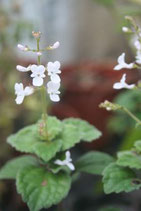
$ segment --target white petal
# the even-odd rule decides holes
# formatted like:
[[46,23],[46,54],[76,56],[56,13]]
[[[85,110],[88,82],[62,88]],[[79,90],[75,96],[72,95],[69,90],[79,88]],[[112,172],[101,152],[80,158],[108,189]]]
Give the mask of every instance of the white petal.
[[70,151],[68,151],[64,154],[66,154],[66,160],[70,160],[71,156]]
[[123,75],[120,81],[122,83],[124,83],[126,79],[126,74],[123,74]]
[[17,104],[21,104],[22,103],[24,99],[24,95],[21,95],[17,96],[17,98],[15,100]]
[[55,61],[54,64],[56,69],[60,69],[61,64],[60,63],[59,61]]
[[75,168],[73,164],[72,163],[68,163],[67,165],[72,171],[76,169]]
[[114,69],[115,70],[120,70],[124,67],[123,66],[119,64],[115,66]]
[[20,65],[18,65],[17,64],[16,69],[21,72],[26,72],[30,70],[30,69],[27,68]]
[[59,47],[60,45],[60,43],[58,41],[56,42],[51,46],[50,47],[50,48],[55,49]]
[[128,32],[129,30],[129,28],[127,27],[122,27],[122,31],[124,32]]
[[37,76],[38,77],[34,77],[33,80],[33,85],[36,86],[42,86],[43,84],[43,79],[42,78]]
[[33,87],[31,87],[27,86],[27,88],[26,86],[24,92],[25,96],[31,95],[34,91]]
[[62,161],[60,160],[56,160],[54,163],[58,165],[64,165]]
[[31,70],[33,73],[37,71],[37,65],[33,64],[35,65],[31,65]]
[[52,82],[55,83],[60,83],[61,79],[60,78],[57,74],[51,74],[51,76],[50,77]]
[[55,94],[50,94],[50,97],[51,101],[55,102],[59,102],[60,100],[60,99],[59,95]]
[[120,89],[124,88],[123,84],[120,82],[118,82],[114,84],[113,87],[115,89]]
[[15,83],[15,88],[14,86],[15,90],[15,93],[18,94],[22,92],[23,92],[23,84],[21,83]]
[[51,81],[50,80],[47,84],[48,92],[54,92],[58,91],[58,90],[60,87],[60,83],[54,83]]
[[45,67],[43,65],[39,65],[37,68],[40,73],[41,74],[45,72]]
[[125,87],[125,88],[129,89],[133,89],[135,86],[135,84],[131,84],[131,85],[126,84]]
[[125,53],[122,53],[118,58],[117,60],[119,64],[121,64],[125,62]]

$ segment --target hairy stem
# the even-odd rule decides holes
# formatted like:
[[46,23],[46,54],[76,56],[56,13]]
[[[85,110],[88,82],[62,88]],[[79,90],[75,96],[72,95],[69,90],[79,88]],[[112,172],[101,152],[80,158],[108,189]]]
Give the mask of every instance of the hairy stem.
[[[44,136],[48,141],[48,135],[47,120],[47,107],[46,94],[46,90],[44,86],[42,86],[41,89],[41,97],[42,111],[43,112],[42,117],[44,124],[44,132],[45,132]],[[37,38],[37,52],[41,51],[40,50],[40,46],[39,44],[40,42],[40,38]],[[38,56],[38,65],[42,64],[41,63],[41,56]]]

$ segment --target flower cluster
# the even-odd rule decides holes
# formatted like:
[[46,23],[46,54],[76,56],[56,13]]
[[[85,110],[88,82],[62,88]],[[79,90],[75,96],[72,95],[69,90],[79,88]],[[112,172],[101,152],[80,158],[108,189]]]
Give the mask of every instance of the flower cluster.
[[[15,86],[15,93],[17,96],[16,100],[15,100],[17,104],[21,104],[23,101],[25,96],[31,95],[34,91],[35,91],[36,87],[40,87],[44,85],[44,80],[48,75],[49,79],[46,85],[47,93],[48,93],[51,100],[51,101],[58,102],[60,99],[59,95],[60,93],[59,89],[61,80],[59,74],[61,73],[60,66],[61,66],[59,61],[54,61],[56,62],[48,62],[48,64],[46,66],[33,64],[26,67],[19,65],[16,66],[16,69],[21,72],[31,72],[30,76],[32,79],[32,86],[30,87],[28,86],[24,88],[22,83],[16,83]],[[20,44],[18,44],[18,48],[23,51],[32,51],[28,46],[24,46]],[[55,49],[59,47],[59,42],[55,42],[52,46],[47,47],[46,49],[49,50]],[[40,52],[36,51],[38,56],[40,57],[42,54],[40,50]]]
[[[125,53],[123,53],[119,56],[117,60],[118,64],[114,67],[114,70],[118,71],[119,70],[123,69],[123,68],[127,69],[140,68],[141,62],[141,29],[137,26],[136,26],[133,31],[127,27],[124,27],[122,28],[123,32],[130,33],[135,33],[134,39],[133,43],[136,51],[135,61],[131,63],[126,63],[125,58]],[[120,82],[116,82],[113,86],[114,89],[120,89],[124,88],[128,89],[132,89],[136,87],[135,84],[130,84],[130,85],[125,82],[126,80],[126,74],[123,74],[122,78],[121,78]],[[133,20],[131,18],[127,17],[131,22],[132,24]],[[135,25],[134,23],[133,27]]]

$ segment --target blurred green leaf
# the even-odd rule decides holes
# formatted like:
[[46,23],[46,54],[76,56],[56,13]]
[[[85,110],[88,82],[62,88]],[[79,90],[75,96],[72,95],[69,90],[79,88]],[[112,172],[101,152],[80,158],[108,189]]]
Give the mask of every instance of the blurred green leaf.
[[66,197],[70,188],[71,182],[71,178],[67,174],[63,173],[54,174],[50,172],[46,171],[48,170],[44,168],[39,168],[31,166],[30,167],[26,167],[20,170],[18,173],[16,180],[17,191],[21,194],[23,199],[28,205],[30,209],[30,211],[38,211],[43,208],[48,208],[53,205],[58,204],[62,199]]
[[0,170],[0,179],[15,179],[18,171],[22,168],[23,168],[29,165],[37,165],[38,163],[37,159],[35,157],[31,156],[20,156],[22,157],[15,158],[7,162]]
[[121,166],[126,167],[138,169],[141,169],[141,154],[137,153],[134,149],[134,151],[128,151],[118,152],[117,156],[118,156],[117,162],[116,163]]
[[92,125],[85,121],[77,118],[68,118],[63,121],[64,126],[61,137],[63,142],[63,150],[69,149],[69,148],[74,146],[75,144],[80,142],[82,140],[88,142],[90,142],[94,140],[99,138],[101,136],[101,132],[96,128]]
[[140,188],[141,186],[141,181],[137,183],[138,179],[135,174],[131,169],[118,166],[116,163],[111,163],[104,169],[103,174],[103,181],[102,179],[104,186],[104,192],[107,194],[109,194],[113,192],[118,193],[125,191],[125,192],[129,192]]
[[114,158],[111,156],[105,153],[101,152],[93,151],[94,152],[89,152],[79,158],[75,165],[75,166],[77,170],[77,171],[84,172],[92,174],[96,174],[101,175],[105,167],[109,165],[110,163],[114,161]]
[[122,142],[119,148],[120,151],[127,150],[131,149],[136,141],[140,139],[141,139],[141,127],[139,126],[140,127],[129,129],[131,130],[128,130],[126,135],[125,136],[125,137]]

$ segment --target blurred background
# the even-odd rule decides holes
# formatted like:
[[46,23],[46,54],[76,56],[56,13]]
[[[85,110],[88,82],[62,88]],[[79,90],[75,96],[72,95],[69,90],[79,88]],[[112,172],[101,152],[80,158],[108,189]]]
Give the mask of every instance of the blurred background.
[[[115,91],[112,87],[115,82],[119,81],[122,75],[127,70],[117,71],[113,71],[117,58],[122,52],[126,52],[126,60],[129,62],[134,59],[133,41],[136,37],[129,37],[122,33],[122,26],[128,26],[123,16],[131,15],[135,18],[138,24],[141,24],[141,0],[43,0],[0,0],[0,164],[2,165],[8,160],[20,154],[10,147],[6,142],[7,136],[28,124],[33,123],[39,119],[41,114],[41,106],[37,96],[27,97],[22,105],[19,106],[15,104],[14,83],[22,81],[25,85],[30,83],[29,75],[17,73],[15,66],[18,64],[26,66],[36,62],[37,56],[31,53],[20,52],[16,47],[18,43],[32,47],[36,44],[32,36],[32,31],[42,31],[42,37],[41,46],[51,45],[57,41],[61,42],[59,48],[44,55],[42,61],[44,65],[49,61],[54,61],[59,60],[62,65],[62,77],[61,100],[58,104],[48,104],[48,110],[51,115],[56,115],[60,120],[69,117],[79,117],[95,125],[103,134],[102,138],[90,144],[82,144],[76,147],[72,152],[75,159],[85,152],[95,150],[103,151],[115,155],[117,150],[129,149],[137,139],[141,139],[141,132],[140,128],[136,128],[134,123],[126,114],[118,112],[114,113],[108,112],[99,108],[98,105],[106,99],[124,105],[140,118],[141,116],[141,95],[139,91]],[[130,194],[116,194],[104,195],[100,177],[83,174],[79,179],[74,182],[71,192],[61,206],[51,208],[50,211],[118,211],[136,211],[141,210],[140,203],[140,190]],[[27,211],[28,209],[21,199],[16,193],[15,184],[10,181],[0,181],[0,211]],[[136,70],[128,72],[127,79],[130,84],[140,79],[140,73]]]

